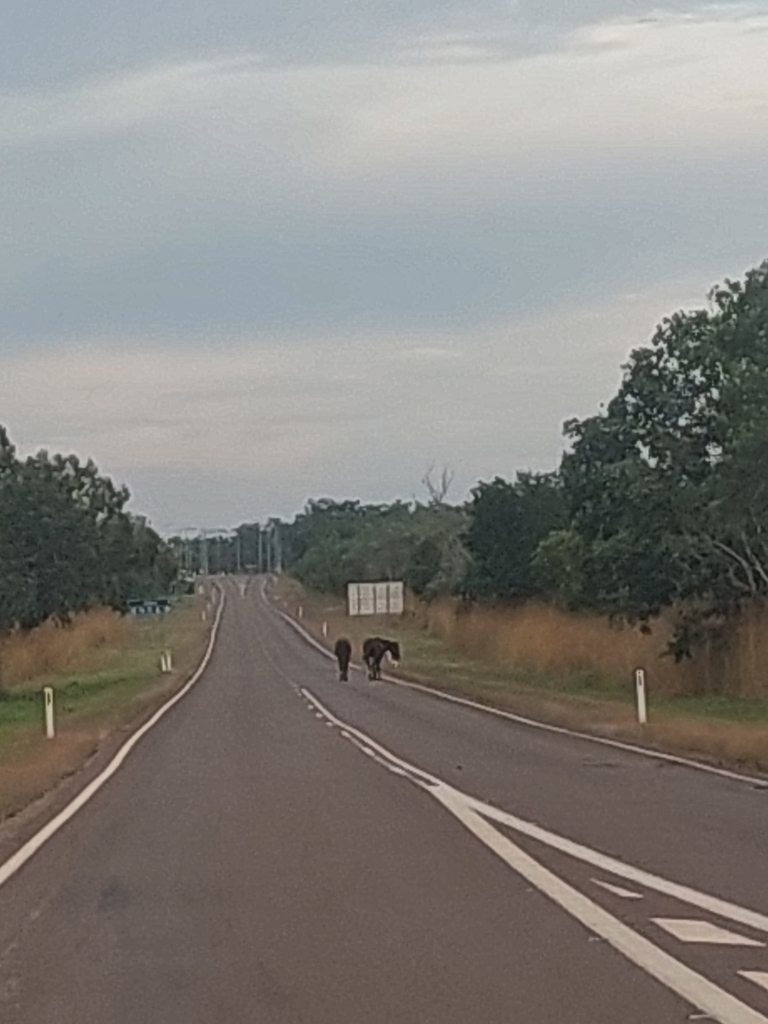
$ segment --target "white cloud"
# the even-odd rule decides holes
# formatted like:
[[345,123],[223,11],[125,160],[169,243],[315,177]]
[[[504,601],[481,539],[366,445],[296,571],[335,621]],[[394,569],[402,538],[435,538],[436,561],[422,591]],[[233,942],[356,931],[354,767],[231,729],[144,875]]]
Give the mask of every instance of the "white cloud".
[[[213,340],[125,332],[78,347],[60,338],[60,347],[4,356],[0,369],[0,415],[24,449],[42,445],[92,454],[106,471],[141,482],[136,504],[157,509],[164,478],[177,480],[163,506],[179,525],[191,516],[179,495],[193,493],[200,475],[239,487],[251,515],[290,513],[310,494],[347,492],[377,499],[409,495],[433,460],[457,468],[456,492],[482,476],[556,464],[563,418],[587,414],[612,393],[628,349],[647,340],[656,319],[682,302],[696,301],[718,276],[744,270],[766,214],[759,188],[733,196],[733,178],[748,182],[766,157],[768,15],[713,7],[693,17],[664,15],[640,21],[612,20],[575,31],[549,53],[511,58],[502,38],[483,33],[423,34],[393,44],[390,62],[280,67],[254,55],[166,64],[82,83],[64,90],[0,95],[0,149],[5,181],[0,200],[0,283],[21,311],[14,325],[43,308],[50,323],[148,323],[149,317],[120,320],[115,308],[160,310],[159,323],[212,323]],[[226,336],[216,323],[297,323],[282,312],[297,306],[310,326],[287,337]],[[340,337],[314,323],[369,324],[396,322],[399,303],[406,308],[400,323],[462,323],[455,331],[360,329]],[[586,308],[571,296],[611,289],[600,276],[617,265],[636,294],[610,296]],[[218,313],[260,284],[263,290],[230,321]],[[222,515],[202,492],[194,515],[215,526]],[[215,298],[195,306],[194,283],[210,279]],[[22,328],[2,342],[11,351],[37,328]],[[534,319],[514,319],[509,308],[550,309]],[[683,272],[702,274],[692,287],[678,279]],[[648,284],[667,275],[679,277],[668,286]]]
[[[93,343],[64,353],[38,352],[5,360],[0,375],[0,408],[15,440],[25,450],[41,446],[93,456],[102,468],[122,478],[187,480],[180,492],[194,491],[195,479],[222,479],[253,498],[242,515],[291,514],[309,495],[354,493],[379,500],[418,491],[422,471],[435,460],[458,469],[457,490],[496,473],[510,475],[518,468],[553,468],[561,449],[560,425],[565,418],[590,414],[613,393],[628,349],[646,342],[657,319],[681,303],[694,302],[702,287],[681,282],[651,292],[618,296],[594,308],[576,308],[484,333],[376,335],[354,338],[223,338],[178,348],[139,338],[125,338],[120,345]],[[137,506],[182,525],[193,513],[179,500],[145,491],[137,493]],[[201,490],[194,514],[212,526],[222,518],[213,497]]]
[[[17,283],[58,259],[100,260],[154,248],[194,227],[199,237],[212,238],[247,224],[255,233],[269,217],[290,231],[317,212],[334,210],[342,220],[354,209],[361,217],[411,213],[416,229],[422,214],[451,216],[483,205],[561,202],[565,191],[592,189],[601,180],[613,194],[642,173],[690,173],[692,185],[714,168],[762,162],[767,156],[765,46],[768,16],[715,7],[694,18],[670,15],[642,21],[608,21],[572,32],[558,50],[534,56],[455,60],[455,47],[497,52],[498,38],[469,33],[418,36],[395,47],[391,63],[303,67],[268,65],[259,54],[166,64],[88,81],[61,91],[0,94],[0,152],[4,161],[4,188],[0,200],[0,281]],[[411,63],[402,63],[403,45],[413,50]]]
[[[188,155],[183,139],[193,137],[208,161],[225,164],[235,153],[254,154],[272,166],[259,169],[295,176],[310,168],[347,175],[450,155],[478,161],[494,154],[520,162],[526,156],[562,154],[600,160],[599,148],[588,158],[587,147],[685,148],[692,142],[727,138],[746,147],[764,142],[763,111],[768,98],[768,79],[765,74],[765,38],[768,16],[712,7],[694,16],[666,15],[631,21],[612,20],[574,31],[559,50],[530,57],[503,57],[482,36],[456,35],[416,38],[396,48],[391,65],[265,66],[258,55],[171,64],[85,83],[63,92],[0,97],[0,146],[14,147],[141,132],[166,134]],[[396,56],[409,52],[414,63],[405,67]]]

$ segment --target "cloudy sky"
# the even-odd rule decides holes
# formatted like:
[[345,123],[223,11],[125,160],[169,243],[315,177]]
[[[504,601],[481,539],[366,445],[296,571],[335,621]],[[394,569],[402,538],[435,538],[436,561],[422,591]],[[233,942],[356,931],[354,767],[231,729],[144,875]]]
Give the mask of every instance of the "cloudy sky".
[[456,470],[451,498],[461,499],[477,479],[557,465],[564,418],[591,414],[614,391],[627,352],[648,340],[658,319],[680,307],[701,304],[710,285],[768,257],[768,2],[706,4],[691,0],[471,0],[111,0],[5,0],[0,48],[0,418],[23,453],[42,446],[87,455],[134,491],[134,504],[160,528],[215,527],[295,512],[309,496],[357,496],[369,501],[424,495],[420,480],[429,464]]

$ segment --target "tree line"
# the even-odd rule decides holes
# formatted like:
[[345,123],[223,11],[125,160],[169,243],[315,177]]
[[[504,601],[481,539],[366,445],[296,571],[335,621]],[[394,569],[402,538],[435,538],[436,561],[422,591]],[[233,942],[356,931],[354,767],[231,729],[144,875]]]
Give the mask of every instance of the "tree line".
[[129,599],[165,594],[176,576],[177,566],[174,554],[142,517],[130,514],[125,507],[131,495],[99,472],[92,460],[82,462],[74,455],[49,454],[46,450],[21,460],[4,427],[0,427],[0,633],[14,628],[29,629],[52,617],[64,623],[74,614],[101,604],[125,611]]
[[433,496],[428,502],[365,506],[355,501],[312,501],[293,521],[281,527],[285,565],[309,586],[341,592],[348,581],[400,577],[418,594],[452,593],[474,600],[521,601],[537,598],[646,625],[665,609],[676,609],[677,627],[671,651],[679,658],[738,614],[746,603],[761,601],[768,595],[768,260],[739,279],[713,288],[703,309],[676,312],[661,322],[649,344],[630,353],[618,392],[595,416],[567,421],[563,430],[570,444],[555,472],[543,474],[520,472],[512,482],[500,478],[476,484],[467,503],[454,507]]

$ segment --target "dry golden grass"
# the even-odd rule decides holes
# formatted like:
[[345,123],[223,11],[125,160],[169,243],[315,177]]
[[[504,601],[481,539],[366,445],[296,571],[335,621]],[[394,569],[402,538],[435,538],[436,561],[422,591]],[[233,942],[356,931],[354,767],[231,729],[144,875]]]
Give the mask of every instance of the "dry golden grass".
[[120,647],[125,641],[130,631],[130,622],[109,609],[97,609],[90,612],[76,616],[69,625],[60,626],[50,621],[26,633],[15,633],[0,641],[0,686],[9,687],[30,682],[38,678],[86,666],[93,652],[109,647]]
[[[301,606],[304,626],[320,638],[325,621],[329,647],[342,634],[351,640],[358,659],[364,637],[375,633],[401,640],[404,659],[395,674],[438,689],[569,728],[718,762],[768,771],[768,689],[759,672],[763,622],[759,614],[741,623],[723,651],[701,653],[696,660],[678,665],[662,655],[670,632],[669,621],[660,622],[650,636],[628,627],[615,626],[597,617],[568,615],[543,606],[462,609],[458,603],[446,601],[423,605],[412,601],[401,620],[383,617],[348,618],[342,598],[306,592],[296,581],[283,577],[276,583],[274,598],[294,617]],[[632,669],[642,664],[648,670],[651,707],[649,726],[639,727],[633,702]],[[747,672],[752,656],[757,671],[743,680],[738,672]]]
[[672,633],[673,619],[671,613],[654,622],[650,633],[594,615],[567,613],[550,606],[532,603],[516,607],[497,608],[482,606],[463,607],[456,601],[435,602],[423,610],[428,630],[443,639],[450,647],[473,658],[525,667],[548,673],[561,674],[587,670],[619,684],[630,680],[634,668],[645,667],[651,691],[665,696],[719,694],[735,697],[768,697],[768,609],[756,608],[745,614],[718,644],[712,643],[697,651],[694,657],[678,663],[665,653]]
[[[142,721],[188,678],[202,657],[211,623],[201,621],[202,598],[186,598],[163,618],[131,619],[102,609],[79,617],[68,627],[58,628],[50,622],[27,634],[6,637],[0,645],[4,699],[0,699],[0,822],[53,788],[61,779],[73,773],[117,731],[129,730]],[[56,740],[44,739],[40,690],[45,683],[56,690]],[[161,674],[159,663],[160,651],[172,649],[175,665],[171,673]]]

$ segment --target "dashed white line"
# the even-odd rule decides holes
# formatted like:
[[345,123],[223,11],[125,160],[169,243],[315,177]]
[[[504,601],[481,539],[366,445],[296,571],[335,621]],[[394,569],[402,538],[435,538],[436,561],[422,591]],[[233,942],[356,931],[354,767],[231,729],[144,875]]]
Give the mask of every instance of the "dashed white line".
[[752,947],[764,947],[765,943],[753,939],[719,927],[708,921],[680,918],[651,918],[652,922],[683,943],[715,944],[722,945]]
[[632,891],[608,882],[598,879],[593,878],[592,882],[597,885],[617,896],[624,899],[638,900],[643,898],[642,894]]
[[[336,717],[309,691],[302,687],[302,694],[313,703],[326,719],[348,734],[352,743],[389,770],[408,777],[440,803],[478,839],[537,889],[559,905],[598,937],[603,939],[626,957],[705,1014],[721,1024],[768,1024],[768,1018],[675,958],[635,931],[537,861],[491,825],[489,819],[517,820],[458,790],[438,778],[400,758],[366,734]],[[731,909],[732,915],[749,916],[768,924],[763,916],[683,887],[676,887],[692,897]],[[529,834],[535,829],[538,839],[545,835],[548,845],[566,844],[599,859],[603,856],[523,822]],[[655,888],[675,886],[644,872],[637,872],[656,883]]]
[[[630,743],[586,733],[534,719],[490,706],[431,687],[383,674],[382,681],[426,694],[434,698],[465,706],[484,713],[509,720],[528,727],[563,735],[661,761],[696,770],[749,785],[757,789],[768,789],[768,778],[757,776],[751,776],[728,769],[721,768],[678,755],[671,754]],[[262,598],[267,606],[274,609],[292,628],[325,657],[334,660],[333,654],[289,615],[271,605],[262,588]]]
[[542,865],[494,828],[467,804],[460,793],[447,786],[440,786],[429,791],[441,803],[471,832],[519,874],[593,932],[635,964],[693,1005],[722,1024],[768,1024],[768,1018],[676,959],[630,928]]
[[698,891],[682,884],[670,881],[565,838],[476,799],[470,798],[473,804],[484,816],[540,841],[558,850],[604,871],[712,913],[763,932],[768,933],[768,916],[764,914]]

